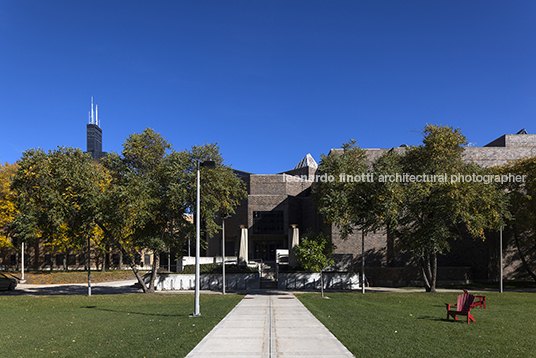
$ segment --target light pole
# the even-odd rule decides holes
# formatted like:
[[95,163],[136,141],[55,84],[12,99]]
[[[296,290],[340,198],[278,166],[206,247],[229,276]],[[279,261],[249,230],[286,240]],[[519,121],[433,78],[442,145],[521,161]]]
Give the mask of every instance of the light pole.
[[200,166],[208,168],[214,168],[216,164],[212,161],[203,161],[197,160],[197,185],[196,208],[196,250],[195,273],[195,291],[194,308],[194,312],[193,316],[200,316],[200,307],[199,303],[200,289]]
[[503,226],[501,226],[500,231],[500,293],[503,293],[503,254],[502,250],[503,234]]
[[24,274],[24,268],[25,270],[24,264],[25,256],[24,258],[25,246],[24,240],[22,243],[21,252],[21,258],[22,256],[21,265],[21,278],[20,283],[24,283],[26,282]]
[[365,243],[364,245],[365,239],[365,233],[363,229],[362,232],[362,294],[365,294],[365,282],[366,278],[365,273]]
[[90,242],[91,228],[89,225],[88,229],[87,242],[87,257],[86,261],[88,272],[88,297],[91,297],[91,276],[90,257]]
[[225,219],[229,217],[228,215],[223,215],[222,218],[222,294],[225,295],[226,293],[226,289],[225,270],[225,264],[226,260],[225,255]]

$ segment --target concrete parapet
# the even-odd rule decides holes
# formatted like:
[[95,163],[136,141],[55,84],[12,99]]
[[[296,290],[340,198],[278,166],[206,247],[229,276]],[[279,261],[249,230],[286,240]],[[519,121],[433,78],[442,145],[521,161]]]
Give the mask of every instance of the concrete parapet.
[[[158,274],[155,280],[155,287],[157,291],[182,290],[191,290],[195,289],[195,274],[180,274],[166,273],[164,274]],[[253,273],[249,274],[226,274],[226,288],[229,290],[236,290],[259,289],[260,285],[260,279],[258,274]],[[200,290],[222,290],[222,274],[200,274]],[[147,276],[146,283],[149,279]]]
[[[278,273],[278,289],[288,289],[292,290],[311,289],[320,289],[320,273]],[[359,275],[354,273],[342,273],[324,272],[324,289],[346,289],[351,290],[360,288],[359,279]]]

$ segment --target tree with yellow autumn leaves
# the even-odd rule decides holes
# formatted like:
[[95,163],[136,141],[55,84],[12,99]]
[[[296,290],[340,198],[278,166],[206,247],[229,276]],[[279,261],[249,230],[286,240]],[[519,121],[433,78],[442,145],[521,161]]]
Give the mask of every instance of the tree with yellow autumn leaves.
[[[201,208],[203,224],[206,234],[211,235],[220,229],[215,220],[217,212],[233,213],[234,209],[245,196],[244,184],[223,161],[218,147],[213,144],[207,144],[178,152],[159,134],[148,128],[142,132],[130,135],[126,140],[121,154],[111,153],[99,163],[93,160],[90,155],[78,149],[60,147],[47,153],[40,149],[31,149],[25,152],[19,162],[11,187],[16,196],[16,214],[11,226],[15,235],[25,241],[37,240],[62,250],[83,248],[89,235],[98,247],[113,245],[119,248],[136,276],[144,292],[153,292],[159,253],[170,248],[181,248],[184,242],[194,234],[194,225],[186,216],[195,210],[196,174],[197,161],[210,159],[216,163],[216,168],[208,170],[204,168],[201,172],[203,182]],[[143,249],[154,253],[152,272],[148,287],[138,272],[134,258]]]
[[0,247],[13,247],[11,240],[10,229],[9,225],[14,218],[17,212],[15,205],[14,194],[10,187],[13,176],[17,170],[17,166],[14,164],[5,163],[4,165],[0,164]]

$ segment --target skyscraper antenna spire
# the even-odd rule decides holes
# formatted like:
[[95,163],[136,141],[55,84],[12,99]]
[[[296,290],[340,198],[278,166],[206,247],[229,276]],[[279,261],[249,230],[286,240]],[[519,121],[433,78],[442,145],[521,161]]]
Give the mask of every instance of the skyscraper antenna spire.
[[94,124],[98,126],[100,126],[99,118],[98,117],[98,105],[94,105],[93,98],[92,96],[91,98],[91,108],[88,115],[89,115],[89,124]]
[[92,95],[91,100],[91,117],[90,124],[95,124],[94,112],[93,97]]

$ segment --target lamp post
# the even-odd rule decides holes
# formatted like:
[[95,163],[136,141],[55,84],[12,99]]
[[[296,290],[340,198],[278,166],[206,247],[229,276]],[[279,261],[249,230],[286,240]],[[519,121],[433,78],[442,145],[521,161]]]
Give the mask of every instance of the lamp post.
[[25,267],[24,266],[24,262],[25,258],[24,256],[25,248],[25,244],[26,243],[22,242],[21,252],[21,256],[22,260],[21,261],[21,278],[20,283],[24,283],[26,282],[24,274]]
[[365,273],[365,233],[363,229],[362,231],[362,294],[365,294],[365,282],[366,278]]
[[87,245],[87,254],[86,252],[87,257],[86,261],[88,272],[88,297],[91,297],[91,280],[90,253],[90,240],[91,228],[92,227],[88,226]]
[[225,268],[225,264],[226,260],[225,255],[225,219],[229,217],[229,215],[223,215],[222,218],[222,294],[225,295],[226,293],[226,285]]
[[500,231],[500,293],[503,293],[503,254],[502,250],[503,234],[503,226],[501,226]]
[[196,249],[195,272],[195,291],[194,308],[194,312],[193,316],[200,316],[200,307],[199,303],[200,289],[200,166],[208,168],[214,168],[216,164],[212,161],[203,161],[197,160],[197,185],[196,208]]

